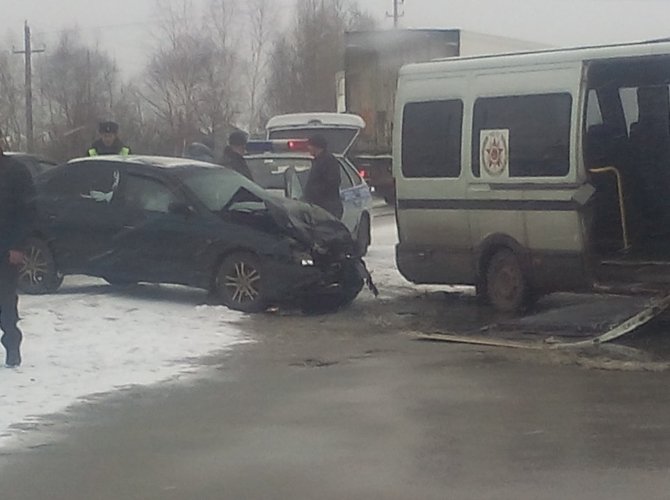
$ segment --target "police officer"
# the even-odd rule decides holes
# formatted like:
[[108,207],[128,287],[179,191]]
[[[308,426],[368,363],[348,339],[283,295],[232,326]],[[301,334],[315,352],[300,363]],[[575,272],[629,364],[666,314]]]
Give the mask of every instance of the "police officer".
[[244,132],[238,131],[230,133],[228,144],[224,150],[222,159],[220,163],[225,166],[234,170],[253,181],[253,177],[244,157],[248,140],[247,136]]
[[124,145],[124,143],[118,138],[119,125],[112,121],[107,121],[99,124],[99,139],[94,142],[87,152],[87,156],[112,155],[119,155],[126,156],[132,153],[131,152],[130,148]]
[[339,161],[328,151],[328,145],[326,139],[318,134],[311,137],[308,142],[308,149],[314,158],[304,192],[304,201],[322,207],[340,220],[344,212],[340,194],[340,188],[341,178]]
[[18,367],[21,363],[21,351],[22,334],[17,324],[19,320],[17,288],[20,267],[25,261],[26,257],[22,250],[26,237],[35,221],[35,191],[31,176],[27,168],[5,156],[2,149],[1,134],[0,135],[0,327],[2,334],[0,341],[6,352],[6,367]]

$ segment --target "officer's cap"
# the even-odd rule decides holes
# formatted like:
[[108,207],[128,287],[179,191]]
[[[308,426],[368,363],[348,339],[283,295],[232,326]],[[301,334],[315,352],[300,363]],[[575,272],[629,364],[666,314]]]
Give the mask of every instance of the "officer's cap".
[[119,129],[119,125],[115,122],[111,121],[104,121],[106,122],[101,122],[99,125],[99,133],[104,134],[104,133],[108,133],[117,134]]
[[229,136],[229,144],[232,146],[246,146],[247,142],[248,142],[248,138],[247,134],[241,131],[233,131]]

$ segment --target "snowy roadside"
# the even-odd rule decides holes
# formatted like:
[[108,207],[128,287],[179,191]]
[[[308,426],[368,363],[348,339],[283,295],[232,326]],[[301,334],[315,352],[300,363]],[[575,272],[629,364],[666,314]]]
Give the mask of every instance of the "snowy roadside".
[[77,277],[67,280],[60,294],[40,297],[20,297],[21,326],[25,336],[23,352],[24,364],[19,370],[0,368],[0,447],[20,444],[27,434],[24,429],[44,415],[59,412],[88,396],[135,385],[147,385],[193,374],[197,369],[196,359],[212,353],[225,351],[240,343],[249,342],[236,324],[243,316],[224,307],[198,305],[204,300],[204,293],[180,287],[162,287],[143,285],[126,290],[117,290],[97,280]]
[[[71,276],[57,294],[44,296],[22,296],[20,300],[21,327],[25,335],[23,350],[24,364],[19,370],[0,368],[0,448],[25,445],[31,438],[30,431],[43,416],[60,412],[92,395],[111,392],[129,386],[150,384],[193,376],[201,368],[197,360],[213,353],[224,352],[241,343],[250,342],[238,324],[245,316],[223,307],[201,305],[205,298],[204,292],[182,287],[140,285],[123,290],[112,287],[99,279]],[[417,288],[404,280],[395,266],[395,245],[397,234],[393,217],[381,217],[374,226],[374,243],[366,260],[383,297],[416,292]]]

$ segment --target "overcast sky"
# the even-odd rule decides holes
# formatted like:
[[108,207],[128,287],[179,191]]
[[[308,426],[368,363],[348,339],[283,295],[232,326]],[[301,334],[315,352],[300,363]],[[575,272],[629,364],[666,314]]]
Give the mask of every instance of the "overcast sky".
[[[560,46],[603,43],[670,37],[670,0],[405,0],[402,26],[414,28],[425,27],[460,28],[540,42]],[[97,41],[112,53],[121,67],[128,73],[135,73],[141,70],[152,40],[146,33],[154,26],[152,15],[158,0],[0,0],[0,34],[5,46],[13,43],[20,46],[23,20],[30,21],[36,40],[49,40],[61,30],[77,26],[91,40]],[[382,26],[390,27],[392,21],[385,19],[386,12],[392,10],[393,0],[359,0],[360,5],[383,21]],[[292,0],[273,0],[287,12]],[[193,0],[197,3],[205,0]]]

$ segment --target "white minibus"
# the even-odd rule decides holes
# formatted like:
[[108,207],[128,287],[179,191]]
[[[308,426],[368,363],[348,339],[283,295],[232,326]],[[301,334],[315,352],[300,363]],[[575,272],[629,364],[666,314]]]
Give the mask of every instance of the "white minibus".
[[401,273],[411,282],[426,284],[471,284],[500,311],[521,310],[544,292],[593,289],[594,285],[629,290],[635,286],[652,289],[670,288],[670,42],[661,41],[632,44],[478,57],[455,58],[405,66],[400,72],[395,116],[393,166],[396,185],[398,233],[397,262]]

